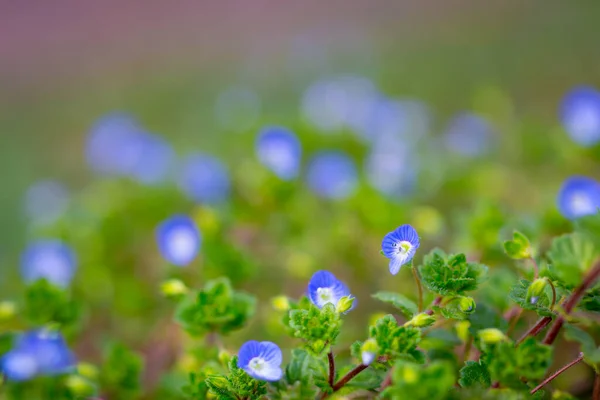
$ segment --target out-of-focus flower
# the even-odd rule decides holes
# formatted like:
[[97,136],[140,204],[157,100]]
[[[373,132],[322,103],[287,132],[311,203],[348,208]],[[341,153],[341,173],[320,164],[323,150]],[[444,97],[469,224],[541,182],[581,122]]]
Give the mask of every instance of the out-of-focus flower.
[[187,157],[183,162],[178,179],[179,186],[188,197],[196,202],[213,205],[224,202],[228,199],[230,192],[230,181],[228,173],[223,163],[218,159],[209,155],[199,153],[195,153]]
[[129,174],[131,177],[144,184],[153,185],[165,181],[169,176],[172,169],[175,158],[174,152],[170,145],[161,137],[157,135],[146,133],[142,133],[138,136],[139,155],[136,160],[132,165]]
[[298,176],[301,162],[301,155],[302,151],[300,142],[294,133],[285,128],[279,127],[267,127],[260,132],[256,143],[256,151],[260,162],[268,168],[280,178],[284,180],[290,180]]
[[[351,298],[351,293],[345,284],[337,279],[331,272],[323,270],[314,273],[309,282],[307,291],[307,295],[311,302],[318,307],[321,308],[327,304],[333,304],[337,310],[338,303],[343,298]],[[356,305],[353,301],[350,308],[347,311],[351,310]]]
[[32,282],[42,278],[59,287],[67,287],[70,283],[74,275],[77,266],[76,257],[73,251],[69,246],[62,242],[57,240],[40,240],[30,244],[25,250],[21,257],[21,272],[23,279],[27,282]]
[[5,376],[10,380],[17,381],[22,381],[30,379],[38,375],[53,375],[67,373],[75,366],[75,358],[73,354],[69,349],[63,337],[57,332],[46,330],[34,330],[22,334],[18,339],[13,349],[4,355],[0,361],[0,369]]
[[371,338],[366,340],[361,347],[361,357],[363,365],[370,365],[375,359],[379,351],[379,347],[375,339]]
[[600,207],[600,183],[592,178],[581,176],[572,176],[565,181],[559,191],[557,201],[558,208],[562,215],[569,219],[575,219],[583,216],[597,213]]
[[251,129],[260,116],[261,108],[261,102],[260,98],[256,92],[249,88],[241,86],[232,86],[221,92],[218,96],[215,105],[215,112],[218,123],[225,129],[237,132],[242,132]]
[[252,377],[259,380],[268,381],[277,381],[281,379],[283,372],[281,368],[282,358],[282,353],[279,347],[274,343],[266,341],[261,342],[255,341],[248,341],[241,346],[238,353],[238,366]]
[[471,113],[461,113],[454,117],[450,122],[444,133],[443,139],[446,146],[449,150],[462,156],[471,157],[475,157],[483,155],[490,151],[495,141],[495,132],[491,124],[484,117]]
[[164,221],[158,226],[156,234],[158,246],[162,256],[169,262],[178,266],[185,266],[192,262],[199,250],[201,245],[201,238],[200,233],[196,225],[192,219],[183,215],[176,215]]
[[308,184],[312,191],[322,197],[333,199],[343,199],[353,194],[356,189],[358,182],[356,166],[351,158],[344,153],[337,151],[323,151],[315,154],[309,162],[307,174],[307,178]]
[[560,106],[560,118],[564,128],[574,142],[586,147],[592,146],[600,142],[600,92],[594,88],[589,86],[579,86],[570,90],[564,97]]
[[67,188],[60,182],[53,180],[43,180],[35,183],[28,188],[25,198],[25,211],[27,216],[34,224],[41,225],[52,224],[62,216],[67,209],[70,198]]
[[384,236],[382,243],[382,250],[384,255],[390,259],[389,268],[391,274],[396,275],[399,271],[401,266],[411,261],[420,244],[419,236],[416,231],[412,226],[405,224]]
[[479,330],[478,335],[483,342],[487,344],[494,344],[503,341],[507,339],[506,335],[498,329],[494,328],[486,328],[488,329]]

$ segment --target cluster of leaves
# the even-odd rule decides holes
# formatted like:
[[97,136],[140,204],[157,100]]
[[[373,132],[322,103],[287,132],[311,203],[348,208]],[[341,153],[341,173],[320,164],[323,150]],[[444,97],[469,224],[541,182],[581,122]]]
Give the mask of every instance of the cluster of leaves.
[[320,309],[312,304],[302,301],[303,308],[298,308],[290,310],[287,320],[290,331],[294,337],[299,338],[303,340],[305,349],[314,355],[318,356],[329,351],[330,347],[335,344],[341,328],[342,320],[339,313],[336,310],[334,304],[327,304]]
[[175,318],[185,331],[193,335],[197,336],[212,332],[223,334],[227,334],[244,326],[250,317],[254,314],[256,306],[255,298],[251,295],[233,290],[228,279],[224,278],[208,281],[203,289],[195,293],[191,293],[180,300],[176,312]]
[[208,388],[209,393],[215,396],[219,400],[257,399],[258,399],[267,393],[266,384],[251,377],[238,367],[237,363],[238,359],[236,355],[229,360],[229,373],[227,376],[219,375],[210,375],[206,378],[205,382]]
[[467,262],[465,254],[448,255],[440,249],[436,249],[424,257],[423,265],[418,268],[423,284],[430,290],[438,295],[447,296],[461,295],[468,291],[474,291],[486,277],[488,269],[485,265],[473,262]]

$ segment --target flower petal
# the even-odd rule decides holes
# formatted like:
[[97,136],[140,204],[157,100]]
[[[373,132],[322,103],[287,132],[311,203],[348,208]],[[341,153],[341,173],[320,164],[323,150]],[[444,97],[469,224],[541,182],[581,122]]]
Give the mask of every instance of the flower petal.
[[399,271],[401,267],[404,263],[405,256],[396,256],[390,260],[389,266],[389,270],[392,275],[396,275]]
[[260,342],[260,348],[261,346],[259,357],[263,358],[270,366],[275,367],[279,367],[282,362],[282,353],[279,347],[275,343],[267,341],[262,341],[264,342]]
[[277,381],[282,378],[283,372],[280,367],[274,367],[268,366],[259,371],[255,371],[250,375],[257,379],[261,380],[270,381]]
[[251,340],[243,344],[240,348],[238,352],[238,366],[243,369],[247,370],[250,361],[261,353],[261,343],[255,340]]

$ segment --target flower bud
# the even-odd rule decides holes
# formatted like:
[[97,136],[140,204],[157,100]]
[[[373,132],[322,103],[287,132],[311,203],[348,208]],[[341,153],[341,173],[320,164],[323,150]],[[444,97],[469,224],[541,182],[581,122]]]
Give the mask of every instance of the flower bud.
[[187,287],[181,280],[175,279],[171,279],[162,283],[161,288],[163,294],[167,297],[174,298],[178,298],[184,296],[188,291]]
[[419,313],[421,314],[416,314],[412,319],[404,324],[404,326],[412,326],[420,328],[422,328],[430,326],[435,323],[436,319],[433,315],[429,315],[426,313]]
[[540,297],[540,296],[544,294],[544,291],[547,285],[547,280],[544,278],[538,278],[531,284],[527,290],[526,301],[530,304],[536,304]]
[[475,312],[476,304],[473,298],[469,297],[461,297],[458,303],[458,306],[461,311],[468,314]]
[[274,297],[271,301],[271,303],[274,309],[278,311],[286,311],[290,309],[289,299],[285,296],[276,296],[278,297]]
[[91,382],[84,378],[78,375],[69,375],[65,381],[65,385],[73,395],[77,398],[81,397],[86,398],[93,395],[95,392],[95,387]]
[[1,302],[0,303],[0,321],[5,321],[10,319],[16,315],[16,306],[14,302],[8,301],[3,301]]
[[344,296],[338,301],[336,307],[336,311],[339,313],[345,313],[349,311],[352,307],[355,299],[355,297],[349,296]]
[[227,366],[231,358],[231,353],[226,350],[222,349],[221,349],[218,354],[218,359],[221,364]]
[[92,379],[90,380],[94,380],[98,377],[99,371],[98,373],[98,368],[94,365],[89,363],[83,362],[79,363],[78,363],[76,368],[78,374],[85,378]]
[[363,365],[370,365],[375,359],[379,351],[379,347],[374,339],[371,338],[364,342],[361,348],[361,356]]
[[503,341],[507,339],[503,332],[495,328],[489,328],[487,329],[479,330],[478,334],[482,342],[486,344],[494,344]]

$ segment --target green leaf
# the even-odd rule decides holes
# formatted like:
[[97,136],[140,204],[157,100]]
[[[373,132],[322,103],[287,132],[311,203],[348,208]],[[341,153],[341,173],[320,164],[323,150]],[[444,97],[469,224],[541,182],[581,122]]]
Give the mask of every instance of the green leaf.
[[131,399],[138,397],[141,387],[141,374],[143,367],[143,362],[141,356],[133,352],[121,343],[113,343],[108,348],[101,370],[100,377],[101,387],[109,393],[111,393],[111,398],[118,399]]
[[489,328],[495,328],[504,331],[508,328],[508,324],[501,314],[486,304],[481,302],[479,302],[474,313],[467,318],[470,322],[469,332],[474,336],[476,335],[478,331]]
[[439,311],[444,317],[449,319],[464,320],[468,318],[472,314],[476,311],[476,304],[473,298],[465,296],[455,296],[445,302],[443,306],[433,307],[434,311]]
[[427,288],[436,293],[444,296],[449,295],[461,295],[468,291],[476,290],[478,286],[486,277],[488,268],[486,266],[478,263],[467,262],[465,254],[447,255],[439,249],[435,249],[424,258],[424,265],[419,268],[420,275],[423,283]]
[[491,385],[491,377],[486,365],[481,361],[478,362],[474,361],[467,361],[464,367],[460,370],[460,374],[459,383],[462,388],[467,387],[480,386],[484,388],[489,388]]
[[526,259],[532,256],[530,243],[529,239],[523,234],[517,231],[514,231],[512,240],[505,241],[503,245],[505,253],[510,257],[514,259]]
[[240,399],[257,400],[262,398],[267,392],[266,383],[255,379],[249,375],[237,365],[238,357],[233,355],[229,363],[229,373],[227,376],[219,375],[208,375],[205,381],[209,392],[221,400],[236,400]]
[[580,283],[584,272],[588,270],[592,264],[600,255],[599,249],[594,242],[589,236],[581,233],[576,232],[555,238],[548,253],[548,255],[552,262],[549,268],[551,275],[568,287],[574,287]]
[[452,389],[456,380],[455,370],[451,364],[446,362],[438,361],[433,362],[428,365],[421,365],[402,361],[395,364],[392,376],[392,384],[382,392],[382,398],[389,399],[433,400],[444,400],[448,398],[449,391]]
[[71,299],[69,293],[63,289],[55,286],[44,279],[42,279],[33,283],[26,288],[24,314],[26,319],[33,325],[44,325],[50,323],[54,323],[58,324],[62,327],[71,326],[77,322],[80,316],[80,308],[75,301]]
[[340,332],[342,321],[340,315],[332,304],[327,304],[321,309],[311,304],[308,309],[293,309],[289,311],[289,318],[288,323],[294,337],[304,340],[305,348],[313,354],[317,356],[327,352],[331,345],[335,344],[337,338]]
[[254,297],[242,292],[237,292],[232,289],[229,280],[225,278],[208,281],[203,290],[187,297],[179,303],[176,311],[175,320],[189,333],[193,335],[201,335],[210,332],[217,332],[221,334],[227,334],[244,326],[250,317],[255,313],[256,301]]
[[411,353],[417,346],[421,339],[421,330],[417,328],[409,326],[398,326],[396,319],[391,315],[386,315],[378,320],[375,325],[370,327],[369,336],[375,340],[379,348],[378,356],[383,356],[390,360],[396,359],[402,355],[408,356],[409,359],[414,359]]
[[406,297],[398,293],[383,291],[375,293],[372,297],[383,302],[390,304],[401,311],[404,316],[408,319],[412,318],[418,311],[417,305],[412,301]]
[[[553,316],[553,311],[549,308],[551,304],[550,296],[545,292],[541,293],[537,298],[535,302],[532,302],[530,298],[528,301],[528,291],[531,285],[530,281],[521,278],[512,288],[509,293],[509,297],[518,304],[521,308],[534,311],[541,316]],[[548,290],[551,290],[549,286],[548,284]]]
[[579,304],[579,308],[587,311],[594,312],[600,312],[600,288],[594,288],[586,293],[582,299]]
[[584,354],[584,361],[596,370],[600,370],[600,348],[596,344],[594,338],[585,331],[570,324],[565,324],[565,338],[568,340],[578,342],[581,344],[581,350]]

